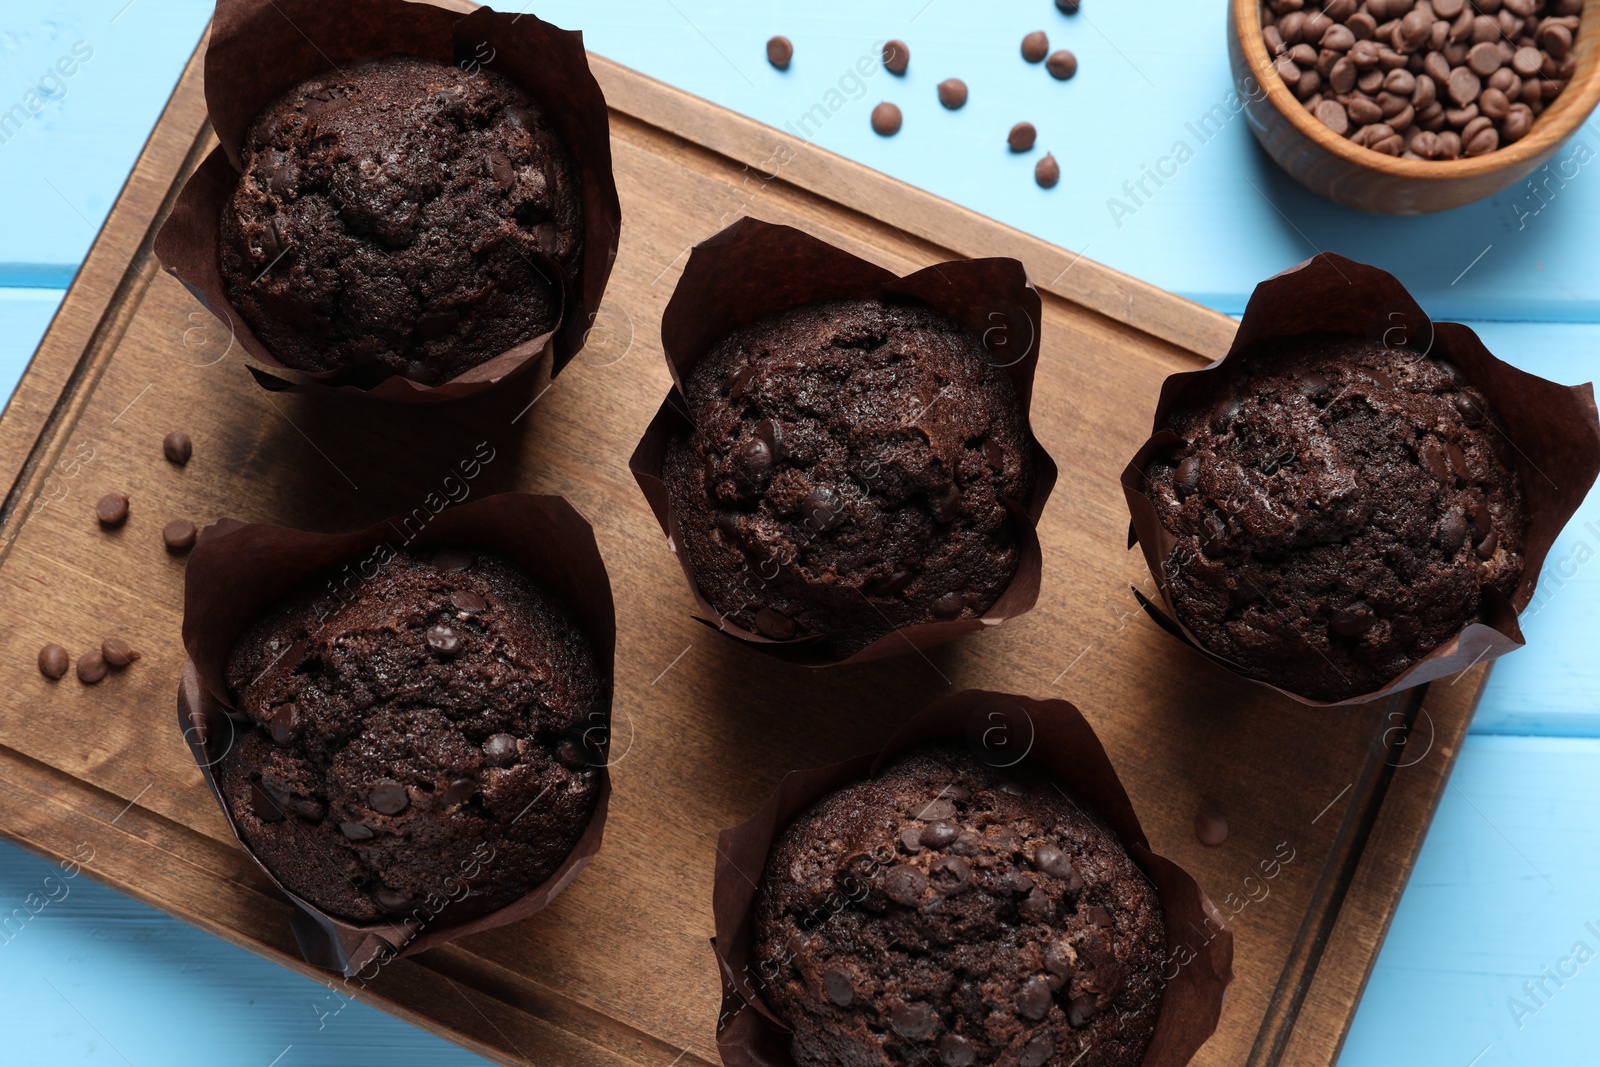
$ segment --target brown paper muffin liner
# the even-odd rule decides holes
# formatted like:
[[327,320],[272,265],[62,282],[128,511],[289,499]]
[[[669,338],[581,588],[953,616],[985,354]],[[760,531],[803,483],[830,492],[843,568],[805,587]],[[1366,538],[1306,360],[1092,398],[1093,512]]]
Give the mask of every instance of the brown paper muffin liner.
[[[549,880],[506,907],[466,922],[433,924],[432,918],[360,925],[331,915],[286,889],[244,842],[211,769],[223,759],[241,726],[234,719],[224,673],[227,659],[239,635],[278,600],[313,575],[361,557],[363,563],[340,572],[342,589],[377,572],[366,568],[381,545],[395,551],[461,545],[498,552],[544,581],[571,609],[594,648],[597,670],[605,687],[608,720],[615,647],[615,620],[609,581],[589,523],[564,498],[512,493],[492,496],[438,512],[419,524],[415,513],[399,515],[352,534],[323,534],[223,518],[204,529],[187,563],[183,636],[188,658],[178,691],[178,724],[231,830],[276,887],[299,908],[291,924],[305,960],[313,965],[349,974],[468,935],[508,924],[537,913],[565,889],[600,849],[610,793],[608,759],[601,760],[596,808],[573,850]],[[608,753],[608,735],[599,748]]]
[[[933,647],[1024,614],[1035,606],[1041,582],[1042,558],[1036,527],[1057,479],[1057,466],[1035,437],[1028,417],[1041,344],[1042,302],[1020,261],[1001,258],[945,262],[902,277],[794,228],[744,217],[695,247],[662,319],[663,349],[674,384],[629,461],[631,469],[683,569],[703,623],[771,655],[817,668],[855,663]],[[976,334],[1017,391],[1028,433],[1036,475],[1032,492],[1026,501],[1007,501],[1020,530],[1020,560],[1014,577],[982,618],[923,623],[894,631],[844,659],[827,659],[816,636],[780,642],[724,620],[702,591],[680,544],[678,527],[663,477],[667,448],[677,435],[693,426],[683,392],[684,381],[707,351],[732,331],[773,313],[824,300],[890,297],[911,296],[956,320]]]
[[1051,773],[1086,800],[1105,820],[1155,887],[1163,909],[1169,938],[1166,981],[1153,1038],[1141,1067],[1182,1067],[1215,1031],[1232,973],[1233,938],[1222,917],[1193,877],[1172,861],[1152,852],[1122,783],[1092,727],[1073,704],[1060,700],[1037,700],[989,691],[969,690],[940,699],[914,715],[880,751],[829,766],[788,773],[767,803],[749,820],[720,834],[714,887],[715,951],[725,990],[717,1032],[722,1061],[729,1067],[796,1067],[789,1048],[789,1030],[762,1000],[760,972],[751,950],[757,889],[773,843],[794,820],[830,793],[877,774],[898,755],[915,747],[954,743],[966,746],[989,764],[1003,768],[1024,762]]
[[[1592,383],[1569,388],[1520,370],[1492,355],[1473,330],[1459,323],[1432,322],[1400,282],[1383,270],[1324,252],[1264,282],[1254,290],[1228,355],[1202,370],[1173,374],[1164,382],[1154,416],[1152,434],[1123,471],[1122,483],[1131,515],[1129,547],[1139,543],[1163,603],[1157,604],[1135,589],[1134,595],[1157,624],[1214,662],[1247,679],[1309,706],[1336,706],[1365,703],[1454,674],[1525,645],[1517,616],[1531,602],[1547,552],[1588,493],[1600,470],[1600,428]],[[1408,347],[1455,364],[1495,409],[1495,427],[1514,445],[1529,523],[1522,580],[1510,600],[1493,590],[1485,590],[1485,622],[1472,622],[1377,691],[1334,701],[1315,700],[1249,677],[1238,665],[1205,649],[1172,611],[1162,565],[1177,543],[1142,490],[1147,464],[1181,441],[1166,425],[1168,413],[1213,377],[1232,373],[1226,363],[1263,342],[1309,333],[1357,335]]]
[[[466,14],[407,0],[218,0],[205,57],[205,89],[209,119],[220,143],[191,176],[156,237],[155,250],[164,270],[178,278],[228,329],[257,365],[249,368],[261,386],[284,392],[331,388],[347,394],[403,403],[448,402],[478,393],[524,370],[550,348],[552,378],[582,349],[616,257],[622,214],[612,171],[607,104],[589,67],[580,32],[560,30],[530,14],[514,15],[483,7]],[[497,70],[528,91],[553,123],[575,160],[582,176],[584,256],[578,292],[564,292],[562,319],[552,332],[532,338],[441,384],[429,386],[394,375],[367,389],[351,383],[347,371],[303,372],[284,365],[257,337],[230,302],[220,271],[220,215],[243,173],[240,149],[249,125],[262,110],[290,88],[330,67],[395,54]],[[546,258],[551,275],[560,281],[561,272]]]

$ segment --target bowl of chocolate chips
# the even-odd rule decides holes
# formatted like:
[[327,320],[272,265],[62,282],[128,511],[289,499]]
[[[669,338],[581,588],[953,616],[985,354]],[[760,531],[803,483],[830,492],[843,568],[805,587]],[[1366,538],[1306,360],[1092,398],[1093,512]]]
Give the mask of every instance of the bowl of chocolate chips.
[[1348,207],[1400,216],[1441,211],[1479,200],[1527,179],[1543,166],[1563,163],[1560,153],[1591,153],[1583,143],[1562,149],[1600,102],[1600,0],[1231,0],[1229,39],[1232,72],[1250,127],[1268,154],[1295,179],[1319,194]]

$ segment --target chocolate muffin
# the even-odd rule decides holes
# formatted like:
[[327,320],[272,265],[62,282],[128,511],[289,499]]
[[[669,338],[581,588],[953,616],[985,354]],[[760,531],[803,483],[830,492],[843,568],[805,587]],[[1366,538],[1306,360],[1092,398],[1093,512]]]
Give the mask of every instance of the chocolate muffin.
[[354,922],[416,913],[454,923],[495,911],[538,887],[557,870],[579,839],[598,799],[600,755],[589,742],[609,722],[609,691],[596,674],[593,650],[568,608],[525,571],[492,554],[447,548],[430,557],[396,554],[348,597],[311,585],[290,596],[253,625],[234,646],[226,673],[240,732],[218,769],[217,783],[246,843],[286,888],[331,914]]
[[1110,829],[1080,800],[1043,776],[993,769],[959,748],[914,751],[869,780],[854,783],[824,799],[786,829],[772,849],[756,900],[753,951],[765,1002],[792,1031],[792,1054],[799,1067],[899,1067],[989,1065],[1056,1067],[1088,1062],[1100,1067],[1136,1067],[1150,1042],[1159,1010],[1166,943],[1165,923],[1156,892]]
[[1178,618],[1204,647],[1251,676],[1312,699],[1339,700],[1378,690],[1483,614],[1488,596],[1511,597],[1521,580],[1527,522],[1514,453],[1485,397],[1447,362],[1356,336],[1309,335],[1241,355],[1240,372],[1170,413],[1169,426],[1185,443],[1147,470],[1145,490],[1163,524],[1178,540],[1165,564],[1166,591]]
[[712,348],[683,383],[695,431],[682,433],[669,447],[664,471],[683,551],[702,593],[726,620],[777,640],[816,638],[833,657],[845,658],[895,629],[930,621],[981,617],[1004,591],[1020,561],[1019,529],[1005,502],[1026,499],[1034,476],[1029,433],[1016,391],[1005,373],[988,359],[980,340],[957,322],[920,303],[846,300],[811,304],[776,314],[736,331]]
[[564,288],[575,292],[582,258],[582,211],[577,164],[535,102],[507,78],[408,56],[391,56],[300,83],[256,117],[241,149],[246,169],[221,221],[221,268],[230,299],[260,339],[287,366],[309,372],[346,371],[352,382],[369,385],[395,374],[426,384],[441,383],[560,324]]

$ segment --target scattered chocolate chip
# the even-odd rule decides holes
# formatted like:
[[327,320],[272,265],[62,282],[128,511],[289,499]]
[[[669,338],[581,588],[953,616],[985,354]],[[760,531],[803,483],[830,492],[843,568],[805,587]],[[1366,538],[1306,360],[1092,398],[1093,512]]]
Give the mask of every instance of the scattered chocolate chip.
[[37,660],[39,672],[51,680],[58,680],[65,676],[71,664],[69,653],[62,645],[52,643],[44,646],[39,651]]
[[902,829],[899,834],[898,839],[907,852],[914,855],[922,850],[921,836],[922,830],[913,826],[909,826]]
[[175,554],[180,554],[186,552],[193,547],[197,540],[198,532],[195,524],[188,520],[173,520],[165,525],[162,532],[163,541],[168,551]]
[[1476,546],[1476,552],[1480,559],[1489,560],[1494,556],[1498,547],[1499,536],[1497,532],[1491,530]]
[[92,650],[81,655],[77,661],[76,668],[77,677],[81,683],[89,685],[97,684],[105,678],[108,672],[108,668],[102,653],[98,650]]
[[982,445],[985,461],[992,471],[998,473],[1004,470],[1004,450],[998,441],[991,437],[986,437],[983,441]]
[[965,595],[959,591],[952,591],[944,594],[935,600],[931,606],[932,613],[942,618],[954,618],[962,612],[966,604]]
[[871,125],[873,130],[880,135],[885,137],[892,136],[898,133],[902,127],[903,119],[902,112],[895,104],[888,102],[882,102],[875,107],[871,115]]
[[470,591],[462,590],[455,590],[450,595],[450,600],[453,607],[457,610],[466,614],[473,615],[479,614],[486,610],[488,606],[487,601],[481,596]]
[[1069,1025],[1076,1029],[1081,1029],[1088,1026],[1096,1014],[1095,1005],[1095,1000],[1092,996],[1080,995],[1070,1001],[1067,1012]]
[[774,36],[767,41],[766,52],[769,63],[778,70],[787,70],[791,63],[794,52],[793,43],[785,36]]
[[954,895],[970,887],[972,880],[972,869],[970,863],[961,856],[944,856],[935,861],[929,870],[938,881],[936,886],[941,893],[947,896]]
[[907,865],[897,865],[884,875],[884,892],[892,901],[907,906],[914,906],[919,902],[928,882],[927,876],[918,868]]
[[1033,864],[1040,872],[1063,882],[1068,892],[1075,892],[1082,888],[1083,882],[1075,866],[1062,850],[1051,845],[1041,845],[1034,850]]
[[375,811],[384,815],[394,815],[404,811],[411,803],[406,787],[399,781],[389,778],[377,780],[369,794],[369,805]]
[[299,721],[298,709],[292,704],[286,704],[277,708],[268,719],[269,732],[275,743],[282,745],[292,740]]
[[340,824],[340,828],[345,837],[352,841],[364,841],[375,837],[375,831],[361,822],[353,821],[346,821]]
[[441,796],[440,803],[445,809],[457,807],[466,803],[478,792],[478,783],[472,779],[461,778],[453,781]]
[[762,607],[755,614],[756,629],[763,635],[774,640],[788,640],[794,637],[796,632],[796,625],[790,617],[772,607]]
[[515,737],[505,733],[497,733],[488,738],[482,745],[483,756],[486,764],[493,767],[507,767],[517,763],[519,751]]
[[824,990],[831,1001],[840,1007],[849,1007],[855,1001],[855,989],[850,976],[841,968],[832,968],[823,977]]
[[949,821],[936,821],[922,828],[919,840],[923,846],[932,849],[944,849],[950,846],[958,837],[961,831],[959,827]]
[[1025,36],[1021,45],[1021,53],[1026,62],[1037,64],[1044,61],[1049,53],[1049,44],[1047,34],[1043,31],[1033,31]]
[[1055,1051],[1054,1038],[1047,1032],[1033,1036],[1024,1047],[1017,1062],[1019,1067],[1042,1067],[1051,1061]]
[[140,653],[133,649],[125,640],[114,637],[103,639],[101,650],[102,656],[108,665],[115,668],[125,667],[141,657]]
[[1025,922],[1042,922],[1048,920],[1052,913],[1053,909],[1049,896],[1042,888],[1035,887],[1018,905],[1018,915]]
[[129,512],[129,497],[125,494],[113,492],[105,495],[95,505],[96,518],[102,526],[110,528],[120,527],[127,520]]
[[1199,484],[1199,462],[1197,456],[1191,455],[1179,462],[1175,473],[1174,488],[1180,500],[1198,490]]
[[1035,179],[1038,186],[1044,189],[1054,188],[1059,182],[1061,174],[1060,167],[1053,154],[1047,154],[1035,165]]
[[942,1067],[973,1067],[977,1062],[977,1047],[966,1037],[953,1033],[947,1033],[942,1036],[938,1045],[938,1053]]
[[742,399],[748,389],[749,383],[756,373],[756,366],[747,364],[739,368],[729,377],[727,385],[729,399],[736,401]]
[[1037,136],[1037,131],[1033,124],[1023,121],[1013,126],[1008,135],[1007,142],[1011,151],[1020,153],[1029,151],[1034,147]]
[[251,786],[251,806],[254,813],[262,822],[271,823],[284,821],[285,815],[276,799],[258,782],[253,782]]
[[1198,840],[1207,847],[1218,847],[1226,841],[1229,833],[1227,819],[1219,813],[1211,810],[1203,810],[1197,814],[1195,821],[1195,833]]
[[411,906],[411,898],[404,894],[381,886],[373,892],[373,900],[382,908],[390,913],[403,912]]
[[1078,71],[1078,61],[1074,53],[1068,50],[1058,50],[1050,55],[1046,61],[1046,68],[1052,77],[1058,80],[1070,80]]
[[1046,980],[1037,975],[1028,979],[1022,986],[1014,998],[1017,1013],[1026,1018],[1036,1021],[1042,1020],[1046,1016],[1053,1001],[1051,991]]
[[898,40],[890,40],[885,43],[882,50],[882,57],[884,68],[894,75],[903,75],[908,68],[910,56],[909,47],[905,42]]
[[192,440],[188,434],[182,431],[172,431],[164,437],[162,445],[165,458],[169,461],[180,466],[187,464],[192,455],[193,447]]
[[459,652],[462,644],[459,634],[451,627],[441,622],[432,626],[426,631],[425,638],[430,650],[442,656],[453,656]]
[[826,532],[836,528],[844,519],[844,501],[841,495],[830,486],[820,485],[815,487],[807,494],[802,503],[802,513],[806,523],[818,532]]
[[949,110],[959,110],[968,102],[969,92],[967,85],[963,80],[956,78],[951,78],[940,82],[937,88],[938,98],[942,106]]
[[1059,977],[1070,977],[1077,958],[1076,953],[1070,942],[1064,940],[1055,943],[1046,951],[1045,960],[1046,970]]
[[734,462],[743,477],[754,486],[758,487],[764,484],[764,479],[770,474],[773,464],[772,450],[768,443],[757,437],[750,437],[743,440],[733,449]]
[[928,1004],[917,1002],[898,1002],[891,1008],[890,1015],[892,1026],[902,1036],[913,1040],[930,1036],[936,1028],[938,1018]]

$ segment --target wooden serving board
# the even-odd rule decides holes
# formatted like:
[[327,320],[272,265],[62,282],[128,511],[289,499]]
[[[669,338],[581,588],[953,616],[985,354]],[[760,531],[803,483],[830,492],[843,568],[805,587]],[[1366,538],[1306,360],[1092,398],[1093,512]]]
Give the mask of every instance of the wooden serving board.
[[[1160,381],[1221,355],[1234,329],[1230,320],[597,58],[594,65],[609,100],[625,223],[621,253],[590,348],[552,385],[537,380],[442,410],[398,409],[268,393],[251,382],[225,329],[156,265],[150,242],[183,180],[211,148],[197,52],[0,424],[0,590],[7,608],[0,642],[0,834],[46,856],[84,858],[91,877],[328,984],[326,1026],[353,995],[502,1062],[574,1067],[714,1064],[719,984],[708,941],[715,834],[755,810],[786,772],[874,749],[915,709],[954,688],[981,687],[1074,700],[1099,730],[1157,849],[1191,868],[1232,922],[1237,971],[1219,1031],[1196,1061],[1204,1065],[1325,1064],[1334,1060],[1471,716],[1486,668],[1366,708],[1313,711],[1238,682],[1165,636],[1138,611],[1128,586],[1152,589],[1139,553],[1129,550],[1119,471],[1145,437]],[[233,841],[174,725],[184,560],[164,552],[159,531],[169,519],[234,517],[335,531],[420,506],[486,440],[497,454],[468,488],[473,496],[513,489],[564,494],[594,522],[618,600],[614,800],[603,851],[566,894],[536,918],[391,964],[373,980],[348,986],[300,963],[284,902]],[[669,385],[656,326],[690,247],[742,213],[797,226],[901,273],[958,256],[1020,257],[1046,296],[1034,426],[1063,469],[1041,527],[1046,582],[1035,612],[951,647],[855,667],[813,672],[754,655],[691,620],[689,593],[625,462]],[[57,640],[78,653],[114,633],[129,638],[145,658],[96,687],[44,680],[33,665],[39,646]],[[92,503],[113,489],[132,495],[132,519],[116,533],[97,528]],[[1198,845],[1191,826],[1202,807],[1226,814],[1233,835],[1217,850]],[[193,434],[195,457],[185,469],[164,462],[159,443],[172,428]]]

